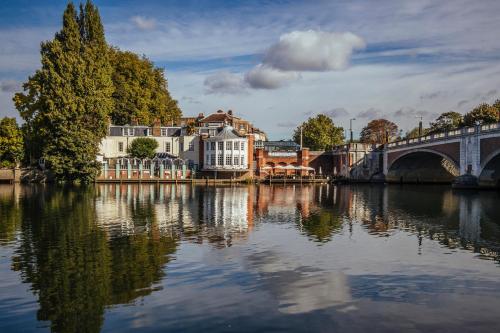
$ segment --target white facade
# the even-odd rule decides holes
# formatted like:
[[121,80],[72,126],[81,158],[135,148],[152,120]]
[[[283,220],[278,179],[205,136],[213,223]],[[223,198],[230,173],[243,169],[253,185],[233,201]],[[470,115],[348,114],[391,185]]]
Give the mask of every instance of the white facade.
[[198,166],[200,161],[199,162],[200,150],[199,152],[200,146],[200,137],[197,135],[184,135],[179,138],[180,142],[179,147],[179,155],[178,155],[181,159],[186,160],[193,164],[193,165]]
[[240,136],[231,126],[225,126],[220,132],[213,136],[208,138],[204,142],[204,169],[209,170],[248,170],[248,138]]
[[180,138],[178,134],[180,131],[180,127],[160,127],[159,130],[158,135],[153,135],[153,127],[137,126],[116,126],[112,125],[109,129],[108,134],[102,141],[100,145],[100,150],[99,154],[104,158],[115,158],[127,156],[127,149],[135,138],[146,137],[155,139],[158,143],[157,153],[168,153],[175,156],[179,156],[180,152]]

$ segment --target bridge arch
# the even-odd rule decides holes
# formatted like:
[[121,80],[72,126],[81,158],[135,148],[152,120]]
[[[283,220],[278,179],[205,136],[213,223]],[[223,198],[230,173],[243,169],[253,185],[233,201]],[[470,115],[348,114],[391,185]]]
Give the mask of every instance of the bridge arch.
[[491,153],[485,158],[481,164],[481,171],[479,175],[479,184],[486,187],[495,187],[500,188],[500,148]]
[[449,156],[441,152],[429,149],[421,148],[410,150],[399,155],[388,165],[386,179],[389,182],[422,183],[451,183],[455,177],[460,176],[460,169],[458,164]]

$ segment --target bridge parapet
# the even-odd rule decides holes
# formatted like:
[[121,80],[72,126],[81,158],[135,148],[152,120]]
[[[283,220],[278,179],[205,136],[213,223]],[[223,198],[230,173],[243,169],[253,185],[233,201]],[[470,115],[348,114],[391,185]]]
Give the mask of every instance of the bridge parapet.
[[500,123],[493,124],[489,124],[480,126],[472,127],[466,127],[459,129],[452,130],[445,132],[431,134],[424,136],[392,142],[386,145],[385,149],[388,150],[398,149],[404,147],[422,144],[423,143],[429,143],[438,141],[442,141],[452,139],[478,134],[496,132],[500,132]]

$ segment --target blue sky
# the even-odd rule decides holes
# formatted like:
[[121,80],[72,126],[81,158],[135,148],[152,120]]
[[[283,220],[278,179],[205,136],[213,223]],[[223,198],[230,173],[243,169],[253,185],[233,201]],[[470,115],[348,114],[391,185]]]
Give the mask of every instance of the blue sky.
[[[143,54],[165,69],[171,93],[178,100],[185,115],[206,114],[221,108],[230,110],[249,119],[275,139],[288,138],[297,124],[320,112],[329,114],[337,124],[347,128],[350,118],[355,118],[354,129],[356,133],[371,119],[384,117],[396,122],[404,131],[414,127],[422,115],[426,124],[442,112],[454,110],[464,113],[480,102],[491,102],[500,97],[500,19],[500,1],[441,0],[319,1],[144,1],[95,1],[101,12],[108,42],[123,49]],[[39,67],[39,43],[51,38],[59,28],[66,1],[7,1],[0,8],[0,116],[16,115],[11,99],[24,80]]]

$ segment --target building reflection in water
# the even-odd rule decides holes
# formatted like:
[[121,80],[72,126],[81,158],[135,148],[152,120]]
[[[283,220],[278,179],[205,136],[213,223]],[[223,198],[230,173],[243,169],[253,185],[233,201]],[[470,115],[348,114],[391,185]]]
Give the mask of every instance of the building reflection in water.
[[[0,246],[14,243],[18,245],[11,265],[32,288],[39,301],[38,320],[49,321],[53,331],[99,330],[102,325],[105,309],[113,305],[133,302],[159,288],[161,280],[168,276],[168,264],[182,242],[208,244],[216,249],[229,247],[247,240],[250,233],[259,229],[262,224],[292,224],[301,235],[321,245],[330,242],[339,234],[353,234],[353,224],[363,225],[362,230],[376,237],[389,237],[401,230],[415,235],[415,250],[422,251],[422,239],[427,238],[450,248],[461,248],[476,252],[482,258],[499,259],[500,239],[500,212],[497,208],[499,196],[493,192],[481,193],[455,192],[446,187],[378,186],[253,186],[201,187],[185,185],[140,185],[109,184],[90,189],[76,189],[42,186],[38,187],[0,186]],[[294,262],[282,258],[287,254],[269,252],[248,257],[249,269],[261,274],[263,287],[270,289],[283,306],[280,311],[287,313],[300,313],[337,304],[348,304],[352,299],[345,273],[333,271],[311,274],[301,266],[285,265],[280,276],[275,270],[276,262]]]

